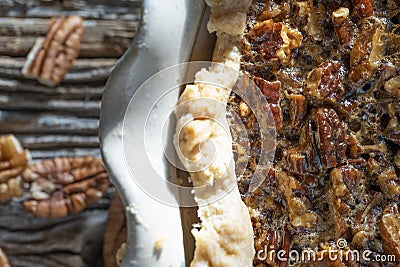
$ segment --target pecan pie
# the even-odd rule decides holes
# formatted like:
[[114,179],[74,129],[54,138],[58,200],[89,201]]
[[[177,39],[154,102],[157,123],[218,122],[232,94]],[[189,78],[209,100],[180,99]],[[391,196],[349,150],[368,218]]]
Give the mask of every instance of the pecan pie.
[[[400,1],[346,0],[328,1],[254,0],[247,14],[246,27],[241,47],[241,71],[249,76],[258,86],[267,100],[274,118],[277,132],[276,148],[274,161],[263,183],[254,191],[249,190],[252,176],[259,161],[260,126],[251,109],[243,113],[242,99],[232,92],[228,105],[239,116],[249,132],[251,156],[246,169],[239,182],[239,189],[243,200],[249,209],[253,226],[256,251],[283,250],[288,255],[291,250],[300,253],[308,248],[320,250],[335,245],[337,240],[344,239],[348,242],[345,249],[362,251],[370,250],[373,259],[376,255],[396,255],[396,260],[389,262],[369,262],[363,259],[347,261],[341,257],[334,261],[327,259],[317,262],[307,262],[296,259],[281,260],[275,254],[265,258],[255,257],[252,266],[286,266],[293,264],[300,266],[396,266],[400,261],[400,215],[399,211],[400,181]],[[235,139],[235,125],[231,125],[232,135]],[[235,147],[240,142],[233,140]],[[235,154],[237,162],[240,156]]]
[[[213,60],[247,74],[267,100],[276,128],[276,149],[272,165],[264,174],[265,178],[259,186],[254,187],[253,178],[262,156],[261,142],[268,136],[263,135],[261,125],[250,105],[232,91],[227,101],[220,87],[200,83],[202,76],[223,75],[217,67],[198,72],[194,85],[186,87],[179,104],[201,98],[217,100],[228,104],[227,115],[212,106],[191,104],[176,112],[178,124],[175,142],[181,161],[190,171],[202,152],[210,152],[203,140],[216,141],[216,160],[210,166],[200,161],[197,166],[205,167],[199,172],[191,171],[195,198],[199,205],[200,229],[192,230],[196,240],[195,256],[190,266],[395,266],[400,260],[400,215],[399,211],[400,185],[400,2],[396,0],[375,1],[371,0],[254,0],[251,4],[246,1],[207,0],[212,9],[208,30],[216,32],[218,38]],[[215,202],[206,202],[218,191],[227,190],[220,183],[232,184],[235,174],[222,154],[232,155],[232,150],[236,165],[247,161],[247,166],[239,178],[238,185],[224,198]],[[244,151],[235,122],[235,114],[239,116],[248,133],[250,148],[249,157],[242,161],[240,151]],[[233,146],[226,148],[230,138],[222,139],[219,127],[211,119],[220,119],[226,115],[230,124]],[[364,258],[344,258],[345,253],[356,250],[368,252],[371,260],[380,255],[396,255],[386,262],[369,261]],[[300,255],[308,248],[313,248],[317,257],[309,260],[288,257],[294,251]],[[232,81],[224,77],[216,81],[227,87],[232,86]],[[325,257],[323,251],[335,249],[336,259]],[[247,206],[250,217],[243,210],[243,203]],[[247,228],[250,218],[253,232]],[[237,189],[240,193],[242,203],[238,200]],[[260,257],[260,252],[266,253],[268,257]],[[205,191],[197,186],[207,186]],[[249,234],[254,240],[254,245],[249,239]],[[249,7],[245,18],[242,14]],[[281,253],[267,253],[271,250]]]

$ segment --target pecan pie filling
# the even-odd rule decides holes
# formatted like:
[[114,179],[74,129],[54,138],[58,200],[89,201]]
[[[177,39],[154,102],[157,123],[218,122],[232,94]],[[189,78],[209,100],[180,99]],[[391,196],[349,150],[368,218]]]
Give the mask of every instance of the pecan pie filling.
[[[250,210],[254,233],[256,252],[269,249],[300,252],[307,248],[319,248],[334,247],[338,239],[345,239],[347,243],[346,249],[362,251],[369,250],[374,255],[396,255],[397,264],[400,260],[400,215],[399,211],[400,177],[400,2],[395,0],[379,1],[366,0],[308,1],[277,0],[269,1],[254,0],[247,16],[247,25],[242,43],[241,70],[252,78],[267,100],[275,121],[276,131],[276,148],[274,161],[263,183],[253,192],[249,192],[251,178],[259,162],[261,135],[256,116],[241,98],[232,93],[228,103],[229,109],[239,115],[248,132],[250,151],[246,169],[239,181],[239,188],[244,202]],[[318,262],[297,262],[298,266],[396,266],[396,262],[368,262],[361,258],[357,260],[339,258],[333,261],[327,257]],[[286,266],[297,263],[278,259],[277,254],[261,259],[256,254],[252,266]],[[235,125],[231,125],[234,151],[238,151],[239,141],[235,139]],[[241,163],[240,155],[235,155],[236,164]]]

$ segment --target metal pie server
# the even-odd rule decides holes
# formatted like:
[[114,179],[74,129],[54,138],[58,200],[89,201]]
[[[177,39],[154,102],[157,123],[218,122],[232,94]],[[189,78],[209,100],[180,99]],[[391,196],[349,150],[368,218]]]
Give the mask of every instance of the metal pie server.
[[[124,157],[123,132],[123,122],[130,100],[141,85],[151,76],[161,70],[176,64],[193,60],[211,60],[214,43],[214,38],[207,33],[206,26],[208,18],[208,10],[204,1],[182,0],[170,0],[166,1],[152,0],[144,0],[143,23],[135,40],[131,47],[120,60],[108,79],[103,96],[100,117],[100,140],[103,159],[112,180],[119,192],[123,202],[127,209],[128,238],[125,256],[122,262],[122,266],[150,266],[154,267],[179,266],[188,266],[190,259],[185,259],[184,238],[181,223],[181,213],[179,208],[166,205],[151,197],[142,190],[131,176]],[[143,129],[132,127],[131,135],[135,141],[143,137]],[[163,240],[162,251],[155,251],[155,244],[167,233],[169,237]],[[170,172],[169,167],[161,159],[158,171],[163,172]],[[147,115],[138,107],[135,111],[136,119]],[[162,111],[171,113],[171,106],[160,106],[156,107]],[[144,168],[141,172],[144,178],[148,173]],[[181,73],[175,73],[177,80],[181,79]],[[172,97],[178,100],[179,96],[178,91]],[[134,155],[139,158],[146,155]],[[186,255],[191,255],[190,251],[186,251]],[[130,124],[135,125],[134,119]],[[165,187],[159,190],[167,190]]]

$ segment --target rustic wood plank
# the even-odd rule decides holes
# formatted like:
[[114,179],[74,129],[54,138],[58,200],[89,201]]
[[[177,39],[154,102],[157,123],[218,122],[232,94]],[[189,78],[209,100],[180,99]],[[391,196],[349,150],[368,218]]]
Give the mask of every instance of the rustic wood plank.
[[45,134],[55,134],[88,135],[97,136],[98,132],[99,122],[97,118],[82,118],[75,116],[65,116],[46,113],[18,112],[10,111],[0,111],[0,134],[6,134],[10,133],[21,134],[35,134],[39,136]]
[[[139,16],[134,20],[123,20],[119,18],[116,20],[84,20],[84,32],[81,44],[80,57],[120,57],[123,53],[130,45],[137,32],[139,24]],[[45,19],[33,18],[0,17],[0,55],[13,56],[26,56],[29,51],[33,46],[37,38],[45,36],[47,32],[50,19],[50,17]]]
[[[89,42],[100,41],[109,38],[131,38],[137,33],[139,16],[136,20],[124,20],[120,19],[116,20],[95,20],[87,19],[83,21],[84,29],[86,33],[83,37],[82,42]],[[0,17],[0,34],[4,36],[35,36],[37,37],[46,35],[49,27],[49,18],[32,18]]]
[[109,204],[109,198],[112,197],[112,189],[110,192],[102,201],[106,200],[106,205],[96,207],[96,209],[90,209],[86,210],[81,213],[69,216],[64,218],[51,220],[38,218],[26,212],[22,205],[22,200],[18,200],[11,202],[6,205],[0,205],[0,245],[7,254],[13,267],[44,266],[42,267],[59,266],[77,267],[84,266],[102,266],[101,252],[102,248],[102,236],[107,218],[107,208]]
[[33,160],[37,160],[46,159],[57,157],[71,157],[86,156],[101,157],[101,153],[99,149],[97,148],[76,148],[68,149],[56,148],[58,149],[48,150],[30,150],[31,155]]
[[24,148],[35,150],[42,150],[49,149],[56,150],[61,147],[68,148],[73,148],[77,147],[82,148],[99,148],[99,141],[97,136],[90,136],[68,135],[37,135],[31,134],[29,135],[15,135],[21,142]]
[[101,105],[100,100],[73,100],[65,99],[64,95],[61,97],[48,96],[44,97],[40,95],[27,93],[16,93],[10,94],[4,93],[0,93],[0,110],[15,110],[22,111],[26,110],[33,111],[50,111],[54,113],[59,113],[70,114],[88,117],[94,117],[98,118],[100,110]]
[[111,1],[107,0],[65,0],[61,1],[57,0],[48,0],[44,1],[38,0],[28,0],[22,1],[14,0],[0,1],[0,16],[25,17],[25,16],[32,17],[45,17],[63,14],[64,15],[68,15],[72,13],[77,14],[84,18],[101,19],[125,19],[132,20],[141,13],[142,0],[115,0]]
[[[74,84],[79,83],[94,83],[103,85],[118,59],[110,58],[112,59],[95,59],[80,59],[76,60],[62,82],[61,86],[72,83]],[[11,79],[26,80],[26,78],[22,76],[21,70],[24,64],[25,58],[18,58],[4,56],[0,58],[0,81],[5,80],[4,82],[0,82],[0,84],[6,82],[6,79]],[[7,85],[17,87],[26,87],[23,82],[19,85],[15,85],[9,82],[4,85]],[[54,91],[54,88],[50,88],[41,86],[43,88],[47,88],[48,92]],[[44,90],[34,91],[37,92],[45,92]]]
[[[114,58],[122,56],[122,55],[130,45],[130,42],[121,43],[106,41],[97,41],[99,42],[84,43],[86,42],[81,43],[79,57],[84,58],[90,58],[107,57]],[[26,37],[4,36],[0,36],[0,55],[11,56],[26,56],[36,41],[36,37]]]
[[[94,58],[90,59],[86,58],[76,59],[68,72],[75,72],[84,71],[88,69],[102,68],[107,67],[113,67],[117,63],[118,59],[116,58]],[[19,69],[20,71],[23,66],[25,59],[24,57],[14,57],[0,56],[0,66],[4,68]]]
[[[36,97],[40,96],[42,99],[44,95],[57,96],[61,99],[80,100],[100,100],[102,96],[103,92],[104,86],[95,84],[93,87],[85,84],[81,86],[77,87],[76,85],[61,84],[60,86],[54,88],[50,88],[40,84],[36,81],[30,80],[23,81],[11,79],[6,79],[0,78],[0,92],[9,93],[34,93]],[[28,94],[24,94],[25,97],[28,97]]]

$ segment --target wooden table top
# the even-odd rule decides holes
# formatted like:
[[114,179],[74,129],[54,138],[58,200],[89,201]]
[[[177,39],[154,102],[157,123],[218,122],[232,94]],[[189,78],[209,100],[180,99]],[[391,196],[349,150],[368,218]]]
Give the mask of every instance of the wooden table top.
[[[0,2],[0,134],[13,133],[20,139],[24,147],[30,149],[34,161],[59,156],[75,156],[92,155],[100,157],[98,138],[99,115],[102,93],[107,77],[119,58],[129,46],[137,32],[141,15],[141,0],[119,0],[115,1],[95,0],[66,0],[62,1],[50,0],[32,0],[24,1],[10,0]],[[104,231],[107,219],[109,205],[115,191],[112,187],[104,198],[81,213],[60,219],[47,220],[35,217],[24,210],[20,199],[0,205],[0,247],[6,252],[12,267],[33,266],[41,267],[54,266],[105,266],[102,257]],[[51,17],[71,14],[83,16],[85,29],[80,54],[62,83],[54,88],[48,88],[33,80],[25,79],[20,72],[27,54],[37,38],[46,35],[48,24]]]

